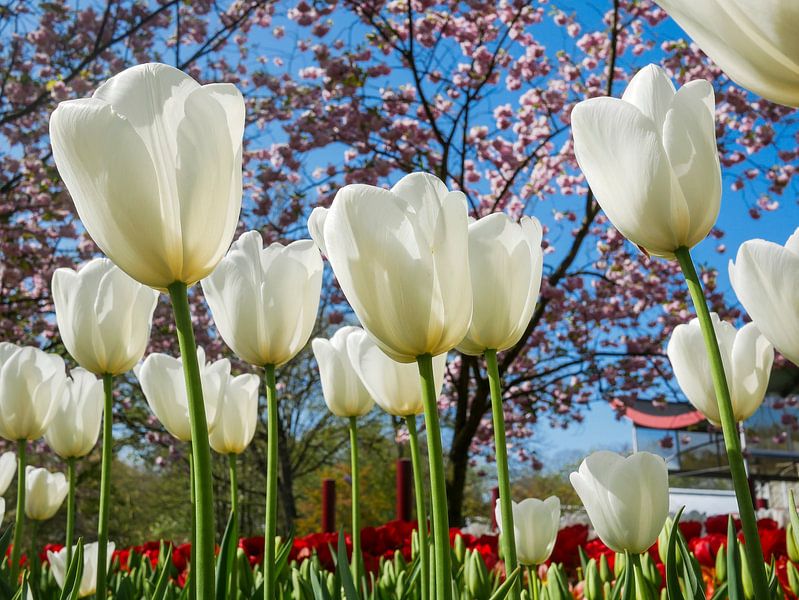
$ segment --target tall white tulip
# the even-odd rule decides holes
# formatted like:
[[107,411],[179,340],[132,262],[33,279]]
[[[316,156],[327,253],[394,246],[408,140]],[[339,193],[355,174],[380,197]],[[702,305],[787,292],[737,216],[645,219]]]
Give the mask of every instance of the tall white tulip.
[[799,21],[799,3],[792,0],[703,0],[698,2],[690,0],[655,0],[687,32],[707,55],[735,82],[771,101],[793,107],[799,106],[799,41],[795,27]]
[[[418,369],[415,364],[397,362],[384,353],[364,329],[358,329],[347,336],[346,344],[349,361],[372,399],[386,412],[396,417],[412,417],[423,413],[424,409]],[[432,358],[436,390],[440,393],[443,383],[446,370],[447,354],[441,354]]]
[[17,469],[16,460],[17,458],[15,452],[4,452],[0,457],[0,496],[4,495],[13,479]]
[[[96,576],[98,565],[98,542],[83,545],[83,559],[84,563],[78,595],[81,598],[93,595],[96,590]],[[63,589],[68,568],[67,559],[67,548],[63,548],[57,552],[47,551],[49,567],[59,587]],[[109,542],[105,568],[106,572],[110,567],[111,560],[115,547],[114,542]]]
[[8,342],[1,342],[0,347],[0,436],[10,441],[35,440],[43,435],[53,416],[56,400],[63,389],[66,379],[65,365],[62,358],[54,354],[49,354],[33,347],[20,347]]
[[776,349],[794,364],[799,365],[799,290],[795,284],[799,277],[799,228],[789,238],[784,246],[760,239],[750,240],[740,245],[735,262],[729,262],[729,275],[732,286],[739,300],[757,327]]
[[59,397],[55,402],[54,416],[45,434],[45,440],[52,450],[62,458],[66,459],[83,457],[95,447],[99,435],[103,414],[103,383],[88,371],[81,368],[72,370]]
[[99,258],[90,261],[78,271],[65,268],[56,269],[52,279],[52,291],[59,331],[68,351],[82,367],[98,375],[106,374],[117,375],[129,371],[143,356],[149,339],[152,319],[159,294],[132,279],[107,259]]
[[358,374],[348,354],[348,340],[364,331],[360,327],[346,326],[338,329],[330,339],[316,338],[312,341],[312,349],[320,370],[320,376],[324,399],[330,411],[337,416],[346,418],[363,416],[372,410],[374,401]]
[[542,274],[543,254],[541,249],[542,229],[537,219],[525,216],[517,224],[505,213],[494,213],[469,224],[469,259],[472,284],[473,306],[472,320],[467,335],[458,345],[458,349],[465,354],[478,355],[489,349],[502,351],[512,347],[520,340],[531,318],[539,292]]
[[311,240],[300,240],[284,246],[275,242],[264,249],[261,234],[250,230],[238,239],[213,273],[201,283],[218,330],[223,339],[239,357],[251,364],[262,366],[268,364],[279,366],[291,360],[307,343],[317,316],[322,281],[323,265],[319,252]]
[[26,482],[25,513],[28,518],[41,521],[48,520],[54,516],[62,504],[67,494],[68,488],[66,477],[60,472],[52,473],[44,468],[35,468],[31,466],[26,466]]
[[[743,421],[750,417],[763,402],[767,388],[773,361],[773,347],[752,322],[737,330],[732,324],[720,320],[715,312],[710,314],[720,349],[732,402],[735,421]],[[668,344],[667,352],[679,385],[690,402],[712,422],[718,426],[721,421],[708,358],[703,342],[703,336],[698,319],[692,319],[689,324],[682,324],[675,327]]]
[[709,82],[702,80],[691,81],[677,91],[661,67],[649,65],[637,73],[630,82],[621,99],[606,97],[594,98],[577,103],[571,115],[575,156],[598,202],[616,228],[628,239],[651,254],[671,259],[679,247],[691,248],[704,239],[715,223],[719,212],[721,193],[721,174],[716,144],[714,114],[714,91]]
[[243,374],[235,377],[230,376],[217,408],[214,426],[209,436],[210,445],[217,452],[221,454],[240,454],[245,450],[252,440],[258,423],[258,403],[259,379],[257,375],[251,374]]
[[[552,496],[544,500],[533,498],[528,498],[518,503],[512,502],[514,529],[514,536],[518,561],[522,564],[529,566],[535,566],[545,563],[552,553],[559,530],[561,505],[558,497]],[[500,504],[498,500],[495,507],[495,515],[498,528],[502,532],[502,518]]]
[[309,229],[317,244],[326,254],[344,294],[364,327],[387,354],[399,362],[414,362],[420,355],[430,354],[435,356],[453,349],[466,335],[472,315],[472,300],[469,270],[468,227],[465,195],[458,191],[448,191],[444,183],[431,174],[413,173],[402,178],[391,190],[365,185],[348,185],[338,191],[330,209],[315,208],[309,220]]
[[84,227],[103,252],[135,280],[161,290],[178,281],[191,285],[209,274],[229,248],[239,218],[242,189],[242,142],[246,108],[240,92],[231,84],[201,85],[174,67],[153,63],[134,66],[107,80],[90,98],[61,102],[50,118],[50,136],[56,165],[72,197]]
[[598,451],[585,458],[577,471],[571,473],[570,480],[583,503],[596,533],[605,544],[616,552],[628,552],[640,554],[648,549],[656,540],[668,515],[669,500],[667,467],[664,458],[647,452],[637,452],[626,458],[611,451]]
[[[188,400],[181,358],[176,358],[160,353],[154,353],[147,356],[143,362],[134,369],[150,408],[168,432],[176,438],[185,442],[191,441],[191,433]],[[205,409],[209,432],[213,432],[218,410],[223,398],[230,375],[230,362],[225,358],[212,363],[206,363],[205,353],[203,347],[197,347],[197,354],[205,403]]]

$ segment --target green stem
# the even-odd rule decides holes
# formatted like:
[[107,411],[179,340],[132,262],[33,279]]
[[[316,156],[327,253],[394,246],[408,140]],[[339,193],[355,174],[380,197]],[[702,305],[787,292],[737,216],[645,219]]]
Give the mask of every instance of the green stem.
[[21,552],[21,547],[25,522],[26,467],[26,452],[27,440],[17,440],[17,499],[12,547],[11,564],[11,576],[14,584],[17,582]]
[[442,444],[437,401],[437,390],[434,380],[431,355],[427,354],[417,357],[422,389],[427,438],[432,501],[435,579],[436,600],[451,600],[452,592],[449,529]]
[[411,415],[405,418],[410,438],[410,447],[414,484],[414,493],[416,506],[417,524],[417,532],[418,536],[421,579],[421,600],[429,600],[430,594],[430,575],[427,513],[425,504],[424,481],[424,475],[415,416]]
[[265,517],[264,586],[264,600],[274,600],[276,587],[275,558],[275,545],[277,510],[277,478],[278,456],[278,408],[274,365],[265,365],[265,375],[267,406],[267,424],[268,428],[267,447],[266,511]]
[[196,600],[196,580],[194,574],[194,569],[196,562],[196,501],[194,485],[194,466],[193,453],[191,450],[191,443],[189,443],[189,454],[188,454],[190,481],[190,506],[191,516],[190,549],[190,563],[189,586],[189,599]]
[[[490,349],[485,351],[485,356],[490,389],[495,446],[495,454],[502,525],[501,541],[506,574],[510,574],[516,569],[517,563],[514,526],[507,451],[503,408],[502,403],[500,376],[497,363],[497,350]],[[519,580],[512,588],[511,597],[519,600],[521,593]]]
[[192,326],[187,287],[185,283],[175,282],[168,289],[172,304],[186,385],[191,429],[192,449],[194,464],[194,478],[193,485],[196,501],[195,523],[196,527],[196,562],[192,567],[193,577],[196,581],[197,599],[202,600],[211,600],[215,594],[214,575],[214,559],[215,541],[213,493],[212,484],[211,455],[199,364],[197,358],[197,349]]
[[628,570],[625,579],[625,588],[623,591],[623,598],[626,600],[644,600],[643,598],[639,598],[636,592],[636,583],[638,578],[641,574],[641,570],[640,555],[636,553],[632,553],[625,551],[625,569]]
[[769,591],[760,539],[757,530],[755,513],[742,453],[727,380],[724,371],[722,358],[702,287],[688,248],[683,247],[676,250],[675,254],[681,267],[699,320],[710,362],[713,382],[717,400],[727,456],[738,505],[745,542],[744,547],[753,583],[755,598],[769,598]]
[[[237,454],[230,453],[228,456],[229,464],[229,478],[231,501],[232,525],[232,530],[231,535],[236,541],[234,552],[236,552],[238,547],[240,513],[239,512],[239,503],[237,469]],[[238,590],[237,585],[237,562],[235,554],[232,560],[231,571],[229,575],[229,588],[228,598],[236,598]]]
[[349,422],[349,429],[351,456],[351,493],[352,515],[352,545],[351,568],[356,589],[361,590],[363,573],[362,574],[360,511],[359,503],[360,491],[360,481],[358,455],[357,417],[350,417]]
[[67,460],[68,494],[67,497],[67,510],[66,533],[65,541],[66,553],[66,566],[70,565],[72,556],[73,549],[75,510],[75,491],[76,487],[75,474],[75,458],[70,456]]
[[100,500],[98,522],[98,537],[96,587],[96,598],[101,599],[106,598],[106,583],[107,573],[106,564],[110,507],[110,485],[112,454],[113,402],[113,375],[105,373],[103,377],[104,397],[102,447],[100,495]]
[[537,566],[533,565],[527,565],[526,569],[528,574],[528,584],[530,596],[531,600],[539,600],[540,586],[538,579],[537,570]]

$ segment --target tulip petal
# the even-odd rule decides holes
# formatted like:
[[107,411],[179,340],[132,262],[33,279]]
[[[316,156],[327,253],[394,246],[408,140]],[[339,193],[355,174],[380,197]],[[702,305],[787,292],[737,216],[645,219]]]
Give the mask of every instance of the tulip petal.
[[639,70],[629,83],[622,96],[622,100],[633,105],[644,115],[651,119],[657,130],[661,127],[675,95],[675,86],[662,68],[653,63]]

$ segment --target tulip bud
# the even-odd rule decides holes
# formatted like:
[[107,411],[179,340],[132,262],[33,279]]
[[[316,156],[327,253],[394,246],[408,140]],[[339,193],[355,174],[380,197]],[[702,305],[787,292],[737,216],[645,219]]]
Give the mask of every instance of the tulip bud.
[[667,467],[663,458],[647,452],[638,452],[626,458],[610,451],[600,451],[589,455],[581,464],[578,471],[571,473],[570,480],[585,506],[595,530],[602,541],[609,547],[617,552],[643,553],[654,543],[663,527],[667,516],[669,504]]
[[717,584],[720,584],[726,581],[727,577],[727,568],[726,545],[722,543],[719,548],[715,560],[714,579]]
[[673,519],[668,515],[658,536],[657,541],[657,547],[658,553],[661,563],[665,565],[667,561],[667,556],[668,542],[673,526]]
[[[741,579],[744,595],[747,600],[750,600],[754,598],[754,586],[748,564],[748,560],[740,560]],[[738,550],[739,556],[744,557],[745,553],[743,546],[740,541],[738,544]]]
[[35,468],[31,466],[26,466],[26,482],[25,513],[28,518],[39,521],[48,520],[55,515],[65,499],[68,489],[67,481],[63,473],[51,473],[43,468]]
[[[399,363],[385,354],[364,330],[359,329],[347,336],[346,344],[349,361],[369,394],[384,411],[394,416],[407,417],[423,413],[423,401],[417,365],[412,363]],[[432,358],[434,380],[436,388],[440,393],[444,381],[447,354],[442,354]]]
[[622,553],[617,552],[615,556],[614,563],[614,578],[618,580],[623,573],[626,567],[626,555]]
[[[181,358],[174,358],[165,354],[155,353],[149,355],[134,371],[139,380],[146,399],[152,411],[169,433],[179,440],[187,442],[191,441],[191,432],[187,394]],[[204,348],[198,346],[197,355],[201,377],[205,410],[209,433],[213,433],[218,407],[222,402],[230,376],[230,362],[226,359],[206,364]]]
[[8,488],[16,472],[17,467],[16,462],[16,454],[11,451],[0,454],[0,496],[4,495]]
[[127,69],[100,85],[91,98],[61,102],[50,118],[50,137],[56,166],[69,191],[84,227],[103,252],[133,279],[162,291],[177,281],[190,285],[211,273],[231,243],[239,218],[242,189],[242,144],[245,110],[242,94],[231,84],[200,85],[190,77],[171,66],[149,63]]
[[793,107],[799,106],[799,48],[797,48],[794,25],[799,21],[799,6],[794,2],[777,2],[766,5],[750,5],[722,0],[710,0],[699,2],[688,0],[658,0],[658,4],[689,34],[704,53],[734,81],[743,87],[773,102]]
[[607,554],[603,553],[600,556],[599,566],[599,570],[600,580],[604,583],[612,582],[614,578],[614,574],[612,574],[608,563]]
[[793,363],[799,365],[799,289],[791,283],[799,276],[799,229],[797,229],[784,246],[763,240],[749,240],[740,246],[734,263],[730,260],[729,267],[730,282],[739,300],[759,330],[778,351]]
[[158,299],[158,293],[132,279],[109,260],[99,258],[90,261],[79,270],[60,268],[54,272],[52,280],[52,292],[59,332],[68,351],[83,368],[97,375],[109,374],[118,375],[130,370],[143,357],[150,335],[152,318]]
[[215,422],[212,430],[209,435],[209,441],[212,448],[220,454],[242,454],[253,439],[258,422],[258,402],[259,376],[252,374],[244,374],[234,377],[230,375],[224,389],[224,393],[219,396],[220,403],[217,407]]
[[602,589],[602,583],[596,561],[595,559],[590,559],[586,566],[584,592],[585,598],[587,600],[603,600]]
[[[83,569],[77,597],[82,598],[93,595],[96,589],[98,542],[83,545]],[[57,552],[47,551],[49,566],[51,572],[59,587],[63,589],[69,566],[66,562],[67,549],[63,548]],[[106,571],[110,566],[115,546],[114,542],[107,542]]]
[[383,351],[399,362],[413,362],[421,355],[437,356],[454,348],[466,336],[472,316],[472,301],[468,251],[467,201],[461,191],[448,191],[444,183],[431,174],[414,173],[404,177],[390,190],[364,185],[347,185],[339,190],[329,210],[317,207],[310,216],[309,229],[317,244],[326,254],[342,290],[359,320]]
[[357,327],[347,326],[337,330],[331,339],[315,338],[312,342],[312,348],[319,367],[324,399],[330,411],[337,416],[346,418],[364,416],[373,408],[374,401],[365,387],[354,368],[347,351],[347,341],[350,336],[355,335],[361,330]]
[[[560,501],[555,495],[543,500],[528,498],[519,503],[512,502],[514,533],[518,562],[524,565],[535,566],[545,563],[551,554],[558,534],[560,521]],[[495,509],[496,520],[499,530],[502,531],[502,519],[499,500]]]
[[102,423],[104,395],[103,382],[88,371],[77,367],[66,380],[65,386],[55,403],[54,417],[45,433],[45,439],[50,448],[63,459],[77,458],[87,455],[94,447],[97,441]]
[[799,596],[799,573],[794,563],[789,561],[786,565],[787,578],[791,592],[794,596]]
[[706,237],[716,221],[719,212],[721,193],[721,175],[716,143],[713,87],[705,80],[690,81],[677,92],[664,70],[655,65],[649,65],[638,72],[631,80],[621,99],[606,97],[593,98],[577,103],[571,114],[575,156],[598,202],[614,226],[628,239],[653,255],[673,259],[676,250],[682,247],[692,248]]
[[[786,526],[786,547],[788,558],[794,562],[799,562],[799,548],[797,545],[796,537],[791,521]],[[0,462],[2,462],[2,457],[0,457]]]
[[321,255],[311,240],[299,240],[285,246],[275,242],[264,249],[261,234],[256,231],[248,231],[236,241],[211,275],[202,282],[203,291],[220,335],[229,347],[242,359],[251,364],[261,366],[269,364],[279,366],[289,361],[305,347],[314,325],[318,311],[323,271]]
[[464,565],[465,569],[464,579],[466,583],[466,587],[469,593],[469,597],[478,600],[487,600],[490,594],[490,581],[488,571],[479,552],[475,550],[467,551],[466,561]]
[[[467,551],[466,545],[462,536],[459,533],[455,535],[453,547],[455,557],[458,564],[463,564],[465,560]],[[416,530],[413,531],[416,533]]]
[[63,359],[55,354],[49,354],[33,347],[22,347],[3,341],[0,345],[0,436],[10,441],[28,440],[32,441],[42,436],[53,418],[56,398],[60,395],[65,384],[66,376]]
[[[714,312],[710,314],[724,364],[735,420],[743,421],[750,417],[764,401],[774,355],[772,346],[752,322],[738,330],[729,323],[720,320]],[[708,356],[703,344],[703,339],[698,318],[689,323],[676,326],[669,341],[667,352],[678,382],[689,401],[713,423],[719,426],[721,419],[712,380]]]
[[540,289],[543,261],[541,246],[542,228],[537,219],[523,216],[520,223],[514,223],[505,213],[493,213],[469,224],[469,257],[471,280],[480,284],[472,286],[473,302],[472,320],[466,336],[458,345],[459,351],[471,355],[481,355],[488,349],[503,351],[515,345],[523,334],[532,315]]

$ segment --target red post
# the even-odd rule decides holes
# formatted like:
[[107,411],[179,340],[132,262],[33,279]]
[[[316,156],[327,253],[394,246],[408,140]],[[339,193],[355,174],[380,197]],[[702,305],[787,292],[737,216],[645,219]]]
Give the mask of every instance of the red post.
[[496,510],[497,502],[499,498],[499,487],[493,487],[491,491],[491,500],[489,510],[490,508],[491,520],[491,528],[494,532],[498,529],[497,524],[496,514]]
[[335,506],[336,502],[335,483],[335,479],[324,479],[322,482],[322,522],[321,524],[323,533],[331,533],[335,532]]
[[400,521],[409,522],[412,517],[412,465],[410,459],[404,458],[399,458],[396,463],[396,519]]

